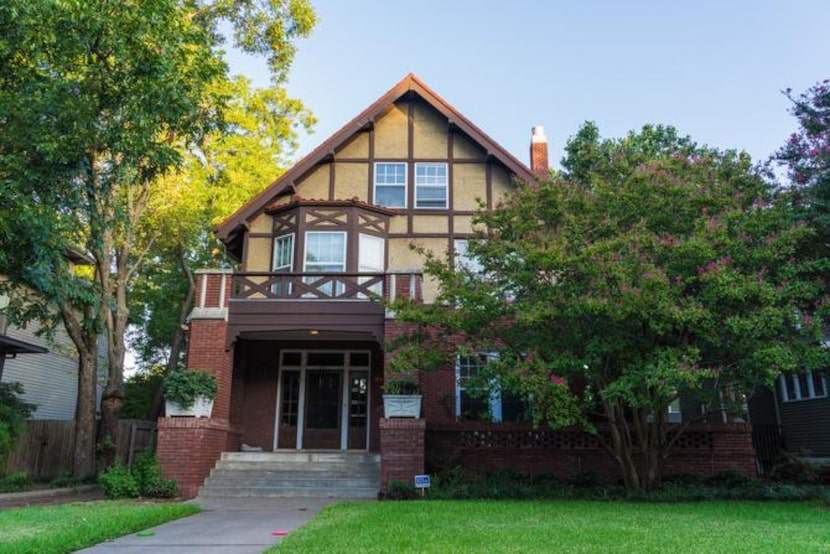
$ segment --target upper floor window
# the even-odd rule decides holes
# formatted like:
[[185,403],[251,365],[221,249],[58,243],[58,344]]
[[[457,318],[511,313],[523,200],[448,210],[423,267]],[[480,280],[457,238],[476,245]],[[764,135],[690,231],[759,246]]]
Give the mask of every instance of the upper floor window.
[[466,270],[473,274],[478,274],[482,273],[483,268],[478,258],[469,254],[468,252],[469,246],[469,239],[454,239],[454,258],[456,270]]
[[375,164],[374,186],[374,203],[381,206],[396,208],[406,208],[406,202],[407,164],[402,162],[396,163],[381,162]]
[[327,272],[344,273],[346,266],[346,232],[326,232],[308,231],[306,235],[305,271],[310,273]]
[[415,163],[415,208],[447,208],[448,204],[448,172],[446,163]]
[[[272,273],[290,273],[293,271],[294,249],[294,233],[280,236],[274,239],[274,244],[272,264]],[[272,284],[271,291],[278,296],[291,293],[290,277],[287,281],[284,278]]]
[[779,375],[779,393],[782,401],[806,400],[827,397],[828,395],[826,378],[820,373],[807,371],[798,373],[786,374]]

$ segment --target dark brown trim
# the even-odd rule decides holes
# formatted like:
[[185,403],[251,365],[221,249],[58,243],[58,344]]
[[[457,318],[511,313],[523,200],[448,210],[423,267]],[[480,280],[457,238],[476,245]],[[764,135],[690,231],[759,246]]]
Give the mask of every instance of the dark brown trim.
[[335,180],[336,166],[335,157],[333,152],[330,163],[329,180],[329,199],[330,201],[335,199]]
[[282,191],[293,185],[294,181],[324,161],[330,153],[356,133],[366,129],[378,115],[382,114],[395,102],[407,94],[416,94],[433,107],[461,131],[509,170],[516,178],[532,183],[535,179],[531,170],[487,135],[414,75],[410,73],[390,90],[296,164],[259,194],[222,223],[216,230],[216,236],[225,243],[242,227],[247,219],[260,210]]
[[486,190],[486,202],[487,210],[490,211],[493,209],[493,201],[492,178],[492,165],[489,159],[488,159],[485,170]]
[[414,157],[414,102],[413,98],[414,94],[411,90],[407,95],[407,139],[408,143],[407,148],[407,186],[406,190],[407,198],[407,228],[409,233],[413,232],[413,217],[412,212],[415,207],[415,186],[414,182],[415,178],[415,172],[413,159]]
[[447,198],[448,226],[448,231],[451,238],[454,233],[454,197],[455,193],[454,176],[454,172],[453,168],[454,164],[453,156],[454,150],[453,146],[454,136],[453,126],[448,124],[447,129]]
[[[404,163],[408,160],[404,158],[368,158],[364,159],[352,158],[338,158],[336,163],[351,164],[362,164],[378,162],[383,163]],[[483,157],[477,160],[469,159],[454,160],[455,164],[463,165],[480,164],[482,165],[486,163],[486,159]],[[444,158],[421,158],[417,157],[412,160],[417,163],[444,163],[448,160]]]
[[369,130],[369,153],[368,151],[369,158],[367,162],[369,166],[368,185],[367,200],[370,204],[374,204],[374,179],[375,163],[376,161],[374,156],[375,150],[375,138],[374,125]]

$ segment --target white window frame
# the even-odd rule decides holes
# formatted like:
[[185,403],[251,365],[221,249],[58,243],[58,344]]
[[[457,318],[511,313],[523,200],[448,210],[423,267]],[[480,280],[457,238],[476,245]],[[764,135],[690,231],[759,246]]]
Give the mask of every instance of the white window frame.
[[676,397],[667,407],[666,414],[666,420],[670,423],[682,423],[682,416],[681,401],[680,397]]
[[[348,239],[347,232],[343,231],[306,231],[305,236],[304,253],[303,257],[304,267],[304,273],[345,273],[347,266],[347,245]],[[313,265],[333,265],[335,264],[324,262],[309,262],[308,258],[308,254],[309,236],[314,235],[339,235],[343,236],[342,270],[333,272],[316,270],[309,268],[309,263]]]
[[[456,355],[455,366],[455,412],[456,418],[462,417],[461,406],[461,393],[466,390],[463,384],[461,372],[461,359],[471,357],[480,359],[484,358],[483,363],[486,364],[498,357],[497,353],[483,353],[479,352],[468,356]],[[490,422],[501,423],[503,418],[502,401],[502,394],[501,387],[496,383],[490,383],[490,391],[488,402],[488,410],[491,417]]]
[[456,270],[464,269],[474,274],[481,274],[483,269],[478,259],[467,255],[470,239],[466,238],[461,239],[454,239],[453,247],[454,249],[454,265]]
[[[407,208],[407,200],[408,168],[408,164],[405,162],[375,162],[373,172],[374,170],[373,189],[373,198],[374,204],[392,208]],[[404,170],[403,172],[404,182],[402,183],[378,183],[378,168],[382,165],[387,165],[402,166]],[[403,201],[402,205],[394,205],[380,204],[378,201],[378,187],[383,188],[403,188]]]
[[[415,194],[414,203],[416,209],[425,209],[444,210],[448,209],[449,185],[448,163],[426,162],[415,163],[415,169],[414,186]],[[435,205],[424,206],[420,205],[419,192],[424,189],[438,189],[442,188],[444,192],[443,206],[433,206]],[[431,183],[419,182],[423,176],[419,176],[419,169],[424,169],[430,167],[441,167],[444,171],[444,181],[442,185]],[[427,201],[434,201],[432,200],[424,200]]]
[[[779,374],[778,381],[779,394],[782,402],[789,402],[822,399],[828,397],[828,384],[826,375],[814,376],[812,371],[785,374]],[[816,378],[821,384],[823,390],[818,392],[815,389],[815,382]],[[804,376],[804,383],[805,387],[802,388],[802,383],[801,376]]]
[[[275,274],[282,273],[293,273],[294,265],[296,239],[294,233],[288,233],[274,238],[273,245],[271,272]],[[280,250],[279,243],[287,239],[290,244],[288,258],[288,264],[277,265],[277,260]],[[271,286],[271,292],[280,296],[279,283],[273,283]],[[289,278],[284,295],[291,296],[292,286]]]

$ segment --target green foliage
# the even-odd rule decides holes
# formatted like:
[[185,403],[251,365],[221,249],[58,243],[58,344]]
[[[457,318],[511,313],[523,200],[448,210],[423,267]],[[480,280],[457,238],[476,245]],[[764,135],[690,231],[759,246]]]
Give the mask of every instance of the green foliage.
[[781,451],[773,462],[773,465],[769,476],[771,480],[800,484],[817,484],[820,480],[820,468],[815,464],[807,460],[802,456],[798,456],[792,453]]
[[184,408],[188,408],[193,405],[197,396],[203,396],[209,399],[215,399],[218,389],[216,378],[210,373],[206,371],[192,370],[178,370],[170,373],[164,380],[164,390],[165,398],[178,403]]
[[30,489],[33,483],[25,471],[21,471],[15,473],[3,476],[0,476],[0,493],[6,493],[21,492]]
[[408,482],[399,480],[389,482],[387,490],[382,497],[383,500],[412,500],[419,497],[417,490],[414,485]]
[[15,382],[0,382],[0,469],[5,465],[7,457],[14,448],[17,440],[22,436],[26,429],[25,421],[30,417],[36,406],[23,401],[19,398],[24,392],[22,384]]
[[[425,272],[441,285],[435,304],[396,303],[398,318],[421,325],[419,333],[436,338],[422,343],[422,350],[439,350],[460,342],[467,352],[500,352],[490,367],[502,386],[533,398],[535,422],[558,426],[578,424],[591,431],[601,424],[610,433],[597,435],[615,455],[628,488],[654,488],[672,443],[667,436],[667,407],[680,396],[697,399],[705,410],[735,409],[757,385],[769,385],[780,371],[826,368],[829,352],[823,348],[823,282],[809,251],[814,232],[796,221],[788,202],[780,202],[766,174],[742,154],[699,146],[669,127],[649,126],[622,139],[602,140],[594,125],[588,124],[566,145],[565,173],[539,183],[519,184],[517,192],[494,211],[477,215],[476,222],[484,231],[468,245],[467,254],[476,258],[481,269],[457,268],[452,259],[426,252]],[[720,397],[734,399],[734,406],[720,406]]]
[[140,491],[138,483],[132,472],[121,461],[116,461],[115,463],[100,473],[98,480],[99,485],[104,493],[110,498],[114,499],[123,498],[136,498],[140,496]]
[[153,402],[157,391],[163,386],[164,372],[164,366],[156,365],[147,370],[137,372],[129,378],[125,384],[125,399],[121,414],[121,418],[151,420]]
[[163,479],[161,468],[153,450],[149,449],[139,454],[134,461],[132,468],[128,468],[119,461],[100,473],[98,480],[100,487],[108,497],[113,499],[145,497],[158,498],[172,498],[178,494],[178,487],[175,481]]
[[60,488],[73,487],[77,484],[76,480],[72,477],[71,473],[67,471],[61,471],[55,478],[50,481],[49,486],[51,488]]

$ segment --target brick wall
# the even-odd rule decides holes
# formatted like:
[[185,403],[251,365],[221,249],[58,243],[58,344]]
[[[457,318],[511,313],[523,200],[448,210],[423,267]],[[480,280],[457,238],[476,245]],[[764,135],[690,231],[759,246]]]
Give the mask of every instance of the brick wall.
[[178,481],[180,497],[193,499],[223,451],[238,440],[227,424],[211,418],[178,417],[174,418],[158,418],[158,437],[157,454],[165,477]]
[[380,445],[382,458],[381,465],[381,487],[384,492],[389,482],[396,481],[404,481],[414,485],[413,479],[415,475],[423,474],[425,469],[425,420],[402,418],[387,419],[383,418],[380,422]]
[[[458,466],[473,472],[483,473],[499,469],[511,469],[522,474],[551,474],[563,479],[570,479],[582,473],[590,473],[613,483],[620,478],[617,463],[595,438],[577,430],[534,430],[528,426],[517,424],[493,424],[466,421],[451,424],[429,422],[426,431],[426,465],[431,472]],[[680,438],[666,461],[665,475],[684,473],[710,475],[727,470],[735,470],[748,475],[756,475],[755,460],[751,439],[751,430],[749,424],[714,424],[690,427]]]

